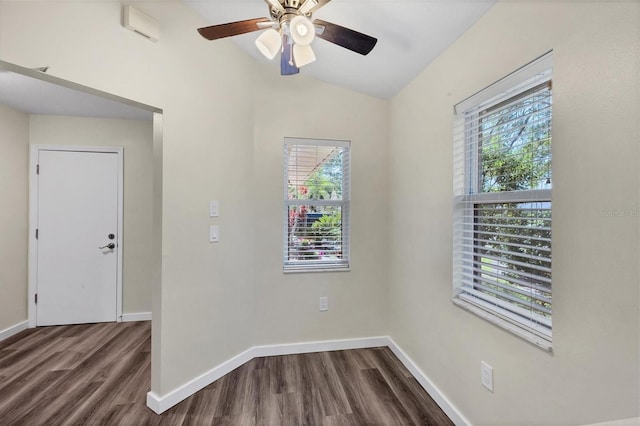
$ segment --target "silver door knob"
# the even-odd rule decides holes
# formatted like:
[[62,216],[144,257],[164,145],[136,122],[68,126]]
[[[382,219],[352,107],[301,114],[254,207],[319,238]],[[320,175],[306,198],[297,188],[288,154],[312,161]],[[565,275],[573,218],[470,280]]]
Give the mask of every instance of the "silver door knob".
[[103,249],[107,248],[111,250],[115,248],[115,244],[114,243],[110,243],[102,247],[99,247],[99,249]]

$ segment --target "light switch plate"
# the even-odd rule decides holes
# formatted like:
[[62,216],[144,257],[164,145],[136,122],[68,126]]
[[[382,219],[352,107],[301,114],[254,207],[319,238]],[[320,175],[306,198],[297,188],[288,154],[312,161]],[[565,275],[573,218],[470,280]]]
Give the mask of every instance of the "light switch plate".
[[328,306],[328,297],[320,297],[319,303],[319,307],[321,312],[328,311],[329,307]]
[[217,225],[214,225],[210,226],[210,239],[209,241],[210,243],[219,242],[219,228]]
[[209,216],[212,217],[218,217],[219,215],[219,201],[215,200],[216,201],[210,201],[210,205]]

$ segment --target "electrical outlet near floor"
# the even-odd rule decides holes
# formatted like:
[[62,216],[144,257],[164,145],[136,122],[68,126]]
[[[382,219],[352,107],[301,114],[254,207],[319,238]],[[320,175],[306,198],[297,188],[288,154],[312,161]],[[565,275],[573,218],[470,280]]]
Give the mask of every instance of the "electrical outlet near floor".
[[484,387],[486,387],[489,391],[493,392],[493,368],[489,365],[483,361],[481,361],[481,382]]
[[319,304],[320,311],[328,311],[328,297],[320,297]]

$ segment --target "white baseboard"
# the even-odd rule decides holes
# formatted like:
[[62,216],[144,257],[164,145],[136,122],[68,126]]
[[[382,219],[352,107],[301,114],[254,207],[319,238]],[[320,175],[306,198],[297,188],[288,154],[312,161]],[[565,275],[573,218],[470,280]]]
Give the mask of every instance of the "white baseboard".
[[4,340],[28,328],[28,321],[24,321],[19,323],[4,330],[0,330],[0,341]]
[[149,391],[147,395],[146,401],[147,407],[157,414],[161,414],[169,408],[162,408],[162,399],[153,392]]
[[254,358],[252,354],[253,348],[252,348],[215,367],[211,370],[190,381],[162,397],[157,396],[154,392],[147,393],[147,406],[152,410],[158,414],[162,413],[220,378]]
[[390,337],[377,337],[309,342],[290,344],[255,346],[225,362],[176,389],[161,397],[152,392],[147,393],[147,406],[156,413],[160,414],[247,362],[256,357],[288,355],[294,354],[379,347],[385,346],[390,348],[397,357],[414,376],[420,384],[456,425],[472,425],[462,414],[441,392],[417,366],[400,348]]
[[631,418],[611,421],[589,425],[592,426],[635,426],[640,425],[640,417],[634,417],[636,418]]
[[322,341],[288,344],[257,346],[250,349],[253,351],[253,357],[276,356],[330,351],[369,348],[375,347],[388,346],[388,337],[372,337],[370,338],[347,339],[328,341]]
[[122,314],[122,322],[130,322],[145,321],[149,321],[153,318],[151,312],[141,312],[139,313],[130,313]]
[[390,338],[388,338],[388,345],[391,350],[412,374],[424,389],[457,426],[467,425],[471,426],[471,424],[464,416],[433,383],[404,351]]
[[342,340],[309,342],[290,344],[255,346],[225,362],[176,389],[161,397],[152,392],[147,393],[147,406],[156,413],[160,414],[237,368],[256,357],[273,356],[317,352],[366,348],[371,347],[388,346],[388,337],[373,337],[371,338],[347,339]]

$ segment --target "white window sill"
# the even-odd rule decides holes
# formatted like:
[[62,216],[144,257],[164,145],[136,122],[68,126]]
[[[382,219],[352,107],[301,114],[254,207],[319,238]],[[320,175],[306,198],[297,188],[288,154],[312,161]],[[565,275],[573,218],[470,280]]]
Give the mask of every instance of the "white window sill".
[[299,266],[301,267],[297,267],[287,267],[283,268],[283,273],[287,274],[310,273],[333,272],[350,272],[350,266],[339,267],[341,266],[314,267],[308,266],[310,267]]
[[460,299],[456,297],[453,297],[452,302],[463,309],[472,313],[517,336],[550,353],[553,353],[552,344],[551,342],[508,321],[492,313],[473,304]]

